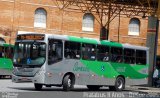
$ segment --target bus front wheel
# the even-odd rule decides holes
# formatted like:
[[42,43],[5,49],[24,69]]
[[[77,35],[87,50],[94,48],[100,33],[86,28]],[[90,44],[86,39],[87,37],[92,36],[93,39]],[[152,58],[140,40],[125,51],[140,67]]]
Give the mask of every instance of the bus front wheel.
[[36,90],[40,91],[41,90],[43,85],[41,84],[39,84],[35,83],[34,86]]
[[73,89],[74,85],[74,82],[71,76],[72,75],[66,75],[63,80],[63,89],[64,91],[68,91],[72,89]]

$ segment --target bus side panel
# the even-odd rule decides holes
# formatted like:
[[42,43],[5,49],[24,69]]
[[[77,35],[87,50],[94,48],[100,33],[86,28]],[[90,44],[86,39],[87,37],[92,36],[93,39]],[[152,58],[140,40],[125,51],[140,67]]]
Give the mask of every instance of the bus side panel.
[[11,75],[13,67],[13,65],[11,59],[4,58],[0,58],[0,75]]
[[[132,65],[121,63],[102,62],[94,61],[80,60],[70,59],[66,59],[62,61],[54,64],[52,65],[46,65],[49,67],[46,69],[45,80],[44,78],[44,83],[49,84],[62,84],[63,79],[64,75],[68,73],[72,73],[74,74],[76,79],[75,83],[81,85],[114,85],[116,80],[117,76],[121,75],[125,77],[126,83],[127,84],[131,85],[138,84],[146,84],[147,82],[146,78],[148,77],[147,69],[148,67],[144,65]],[[47,74],[47,73],[51,73],[49,77]]]
[[75,76],[75,83],[78,84],[82,84],[84,85],[88,83],[89,78],[89,74],[88,69],[84,66],[83,65],[79,60],[71,59],[66,59],[62,61],[51,65],[47,65],[48,67],[46,69],[46,73],[50,73],[51,76],[46,75],[45,78],[45,82],[43,83],[50,84],[62,84],[63,78],[67,73],[73,73]]
[[[90,83],[96,84],[109,85],[114,85],[116,78],[121,75],[125,77],[126,81],[126,83],[131,85],[138,84],[147,84],[147,80],[146,80],[148,76],[148,65],[133,65],[121,63],[102,62],[92,61],[82,60],[83,64],[89,69],[92,75],[89,75],[93,78],[90,78]],[[132,80],[136,82],[131,82]],[[103,80],[102,78],[103,76]]]
[[109,62],[103,62],[95,61],[81,60],[81,61],[85,67],[86,66],[88,68],[90,73],[89,72],[90,78],[88,85],[114,85],[115,83],[115,79],[117,78],[113,77],[119,74],[114,70]]

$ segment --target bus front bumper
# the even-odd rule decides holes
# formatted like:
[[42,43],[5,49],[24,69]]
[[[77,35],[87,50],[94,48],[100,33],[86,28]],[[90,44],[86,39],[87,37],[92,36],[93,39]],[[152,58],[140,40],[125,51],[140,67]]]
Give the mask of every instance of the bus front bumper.
[[32,82],[33,78],[34,77],[27,77],[17,76],[13,74],[12,75],[12,82],[19,83],[28,82]]

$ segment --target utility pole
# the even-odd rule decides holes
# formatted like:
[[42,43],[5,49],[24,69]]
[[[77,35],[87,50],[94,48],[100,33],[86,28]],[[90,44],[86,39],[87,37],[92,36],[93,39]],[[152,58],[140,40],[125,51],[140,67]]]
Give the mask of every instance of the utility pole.
[[158,18],[160,18],[160,0],[158,0],[158,6],[157,11],[156,13],[152,13],[152,15],[148,17],[148,26],[147,35],[147,39],[146,46],[150,48],[149,57],[149,65],[150,65],[149,69],[149,73],[148,84],[149,86],[153,86],[153,76],[154,68],[156,65],[156,60],[157,50],[158,38],[159,22]]
[[158,26],[159,28],[158,23],[158,18],[154,16],[149,16],[148,19],[148,26],[147,35],[147,39],[146,46],[149,47],[150,51],[149,52],[149,66],[150,64],[149,68],[149,72],[148,85],[151,86],[152,86],[153,80],[152,82],[153,78],[153,75],[154,67],[156,63],[157,46],[158,36]]

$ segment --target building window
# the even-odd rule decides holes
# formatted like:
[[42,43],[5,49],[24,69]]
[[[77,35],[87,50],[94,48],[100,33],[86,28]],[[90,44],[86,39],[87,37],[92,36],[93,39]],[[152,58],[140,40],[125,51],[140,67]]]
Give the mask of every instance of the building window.
[[94,17],[91,13],[87,13],[85,14],[84,14],[83,18],[82,27],[82,31],[93,31],[94,25]]
[[132,18],[130,21],[129,26],[129,30],[128,35],[134,35],[138,36],[140,32],[140,23],[139,19],[135,18]]
[[37,10],[36,8],[34,19],[34,27],[37,27],[46,28],[46,26],[47,14],[46,10],[42,8],[38,8]]

